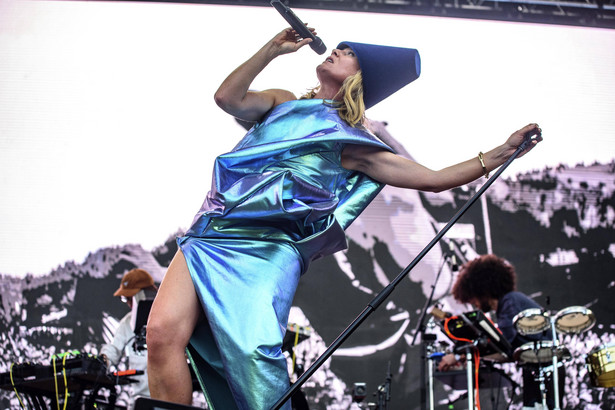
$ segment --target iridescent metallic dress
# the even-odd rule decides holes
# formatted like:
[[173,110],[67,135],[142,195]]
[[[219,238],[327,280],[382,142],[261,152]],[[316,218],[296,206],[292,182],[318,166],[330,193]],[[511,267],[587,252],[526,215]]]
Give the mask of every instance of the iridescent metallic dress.
[[286,359],[281,350],[290,308],[299,279],[313,259],[333,253],[346,247],[344,230],[372,200],[383,186],[363,174],[342,168],[340,159],[345,144],[364,144],[390,149],[365,130],[348,126],[328,103],[318,100],[295,100],[276,106],[259,124],[255,125],[231,152],[218,157],[215,163],[212,188],[186,234],[177,241],[185,257],[206,318],[198,324],[189,346],[188,353],[209,402],[215,409],[267,409],[281,397],[289,385]]

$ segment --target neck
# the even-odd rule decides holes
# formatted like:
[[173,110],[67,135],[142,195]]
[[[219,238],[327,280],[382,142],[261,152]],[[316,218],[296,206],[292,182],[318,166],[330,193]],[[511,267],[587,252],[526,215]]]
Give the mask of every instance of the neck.
[[332,86],[325,83],[320,85],[320,89],[318,91],[315,95],[314,98],[320,99],[335,100],[337,95],[338,95],[340,89],[339,86]]

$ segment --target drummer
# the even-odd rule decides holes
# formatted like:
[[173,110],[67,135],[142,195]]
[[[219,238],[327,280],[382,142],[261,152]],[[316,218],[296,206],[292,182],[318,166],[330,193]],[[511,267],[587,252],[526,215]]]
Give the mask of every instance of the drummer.
[[[493,254],[488,254],[479,257],[463,265],[452,291],[453,296],[459,303],[468,303],[486,313],[491,311],[495,312],[498,326],[504,336],[515,349],[526,343],[538,340],[551,340],[551,335],[547,332],[522,336],[517,330],[513,322],[513,318],[523,311],[529,309],[542,309],[540,305],[523,293],[516,291],[516,273],[514,267],[507,261]],[[523,408],[534,408],[536,403],[542,403],[539,383],[535,379],[536,365],[525,365],[523,369]],[[446,371],[461,364],[459,355],[448,354],[443,357],[438,366],[438,370]],[[553,384],[552,380],[546,379],[547,393],[547,403],[551,409],[554,403],[552,388]],[[564,392],[564,376],[563,367],[559,368],[559,392]]]

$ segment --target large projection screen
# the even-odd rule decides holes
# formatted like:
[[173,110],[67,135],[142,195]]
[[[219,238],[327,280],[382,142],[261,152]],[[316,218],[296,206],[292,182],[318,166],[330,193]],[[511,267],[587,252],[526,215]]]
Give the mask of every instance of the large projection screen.
[[[232,149],[246,130],[216,106],[212,95],[227,75],[287,25],[274,8],[172,3],[4,0],[0,2],[0,276],[4,290],[1,311],[8,338],[0,338],[0,373],[17,360],[46,360],[49,352],[77,347],[95,353],[103,337],[97,329],[122,318],[122,305],[109,294],[97,295],[100,304],[90,318],[72,316],[79,302],[92,303],[72,288],[50,291],[51,284],[75,272],[113,289],[124,271],[99,256],[149,264],[157,281],[163,277],[166,259],[160,257],[160,246],[188,227],[210,186],[213,158]],[[542,302],[551,300],[555,310],[574,304],[596,306],[598,325],[587,338],[566,338],[576,354],[575,374],[566,384],[566,408],[608,408],[614,403],[612,392],[589,388],[582,356],[599,343],[615,343],[612,300],[615,245],[613,238],[615,177],[615,30],[477,20],[298,9],[294,12],[316,29],[330,52],[342,40],[416,48],[421,53],[422,71],[419,79],[366,112],[370,119],[387,123],[386,130],[420,163],[435,170],[474,157],[502,143],[514,131],[533,121],[541,125],[544,139],[532,153],[513,162],[485,201],[455,233],[460,245],[479,244],[462,256],[494,249],[515,262],[521,273],[520,288]],[[475,185],[452,192],[422,196],[388,188],[348,231],[350,249],[316,264],[300,284],[292,320],[309,322],[321,337],[311,353],[325,346],[361,308],[350,303],[376,292],[432,238],[432,226],[443,224]],[[417,408],[416,358],[411,357],[412,330],[438,268],[438,253],[411,275],[411,289],[402,289],[382,312],[391,314],[372,335],[362,334],[333,359],[326,385],[319,376],[309,385],[308,400],[327,397],[329,409],[350,407],[348,392],[354,382],[368,382],[370,393],[385,376],[387,360],[394,357],[394,409]],[[253,82],[251,89],[285,88],[299,96],[317,84],[315,67],[325,59],[307,47],[274,60]],[[72,335],[56,338],[66,345],[37,345],[23,335],[47,330],[56,323]],[[451,310],[463,310],[448,295],[455,274],[448,267],[435,295]],[[361,273],[358,261],[374,261],[374,272]],[[457,393],[438,391],[442,406]],[[82,322],[95,323],[87,334]],[[40,314],[45,321],[38,327],[35,317]],[[589,254],[595,263],[583,265]]]

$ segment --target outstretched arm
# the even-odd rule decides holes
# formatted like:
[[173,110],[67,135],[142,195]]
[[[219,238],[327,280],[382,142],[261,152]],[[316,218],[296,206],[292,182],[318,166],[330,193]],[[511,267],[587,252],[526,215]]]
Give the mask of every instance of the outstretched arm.
[[[413,161],[379,148],[361,145],[347,145],[342,152],[342,167],[362,172],[380,182],[394,186],[434,192],[439,192],[466,184],[481,177],[484,172],[481,163],[476,157],[438,171],[432,170]],[[512,134],[505,143],[485,153],[483,159],[488,173],[504,163],[516,150],[523,141],[527,133],[535,135],[528,149],[521,153],[519,157],[531,150],[536,144],[542,140],[541,131],[537,124],[529,124]]]
[[313,40],[309,38],[297,41],[297,36],[295,31],[289,28],[279,33],[266,44],[254,55],[231,73],[223,82],[215,94],[215,102],[226,112],[238,118],[249,121],[257,121],[272,108],[279,104],[297,98],[289,91],[278,89],[273,89],[257,92],[249,91],[249,86],[257,75],[277,56],[296,51]]

